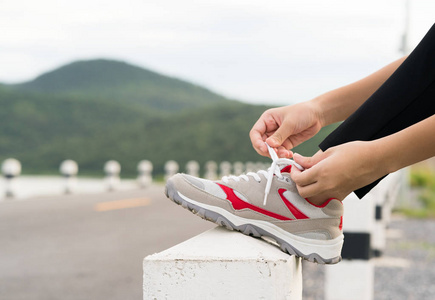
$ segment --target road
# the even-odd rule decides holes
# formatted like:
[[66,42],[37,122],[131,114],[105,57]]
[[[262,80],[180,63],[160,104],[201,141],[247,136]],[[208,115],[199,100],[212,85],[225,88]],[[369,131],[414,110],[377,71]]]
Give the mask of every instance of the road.
[[168,200],[163,193],[164,185],[154,185],[146,189],[112,192],[88,195],[72,195],[53,197],[46,197],[21,201],[8,200],[0,202],[0,299],[5,300],[28,299],[124,299],[142,299],[142,263],[144,256],[161,251],[215,226],[193,215],[188,211]]
[[[163,185],[154,185],[148,189],[37,198],[22,200],[0,201],[0,300],[59,300],[142,299],[142,261],[145,256],[168,248],[215,226],[195,216],[166,198]],[[386,252],[382,260],[375,260],[375,299],[433,299],[434,292],[435,268],[435,222],[431,220],[415,220],[399,219],[390,224],[391,228],[403,232],[403,236],[388,240]],[[304,299],[323,299],[324,266],[304,262]]]

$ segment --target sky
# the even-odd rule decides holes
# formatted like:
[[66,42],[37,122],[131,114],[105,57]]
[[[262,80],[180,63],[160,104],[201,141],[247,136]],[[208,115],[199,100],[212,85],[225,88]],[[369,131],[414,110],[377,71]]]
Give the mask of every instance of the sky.
[[409,1],[408,48],[413,49],[435,21],[435,1],[422,0],[330,0],[308,0],[304,1],[282,0],[210,0],[106,0],[102,1],[90,0],[0,0],[0,83],[16,83],[30,80],[43,73],[76,60],[103,58],[120,60],[204,86],[227,97],[251,103],[283,105],[305,101],[327,91],[352,82],[366,76],[403,55],[400,50],[402,35],[406,27],[406,3]]

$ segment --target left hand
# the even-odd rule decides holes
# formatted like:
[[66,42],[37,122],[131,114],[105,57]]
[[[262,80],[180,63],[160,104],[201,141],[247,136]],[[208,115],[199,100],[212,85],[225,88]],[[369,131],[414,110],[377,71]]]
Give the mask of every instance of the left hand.
[[313,198],[326,200],[332,198],[342,200],[349,194],[355,190],[373,182],[387,173],[382,165],[382,159],[377,154],[375,150],[375,144],[372,142],[354,141],[330,148],[324,152],[320,151],[316,153],[313,157],[304,157],[298,154],[294,154],[294,160],[307,170],[301,171],[296,168],[292,168],[291,173],[292,180],[296,183],[297,188],[301,196],[305,198]]

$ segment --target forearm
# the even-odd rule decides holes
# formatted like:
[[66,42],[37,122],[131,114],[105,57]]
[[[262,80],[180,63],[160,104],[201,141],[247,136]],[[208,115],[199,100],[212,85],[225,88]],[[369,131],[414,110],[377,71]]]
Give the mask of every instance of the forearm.
[[433,132],[435,128],[435,115],[421,121],[394,134],[372,141],[355,141],[342,144],[317,153],[312,157],[305,157],[295,154],[293,158],[299,164],[306,169],[302,172],[296,168],[292,168],[291,175],[301,196],[319,205],[330,198],[344,199],[349,193],[367,185],[388,174],[415,163],[426,159],[435,156],[435,136]]
[[373,156],[377,156],[374,160],[379,164],[381,168],[385,170],[385,174],[396,171],[402,168],[435,156],[435,136],[434,132],[435,128],[435,115],[432,116],[417,123],[396,133],[377,140],[373,141]]
[[360,80],[353,83],[328,92],[317,97],[310,101],[318,108],[320,118],[323,126],[344,120],[348,117],[380,87],[394,72],[407,57],[403,57],[386,66],[374,73]]

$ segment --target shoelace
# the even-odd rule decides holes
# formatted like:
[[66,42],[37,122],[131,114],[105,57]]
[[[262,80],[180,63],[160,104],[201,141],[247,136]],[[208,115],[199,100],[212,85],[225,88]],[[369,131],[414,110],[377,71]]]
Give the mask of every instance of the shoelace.
[[279,158],[276,153],[274,149],[270,147],[266,142],[267,147],[272,160],[272,163],[268,170],[260,170],[256,173],[252,172],[238,176],[230,175],[232,176],[226,176],[222,177],[222,181],[226,183],[231,179],[239,182],[241,178],[246,181],[250,181],[248,176],[252,176],[257,182],[261,182],[261,178],[258,174],[263,174],[266,178],[267,182],[266,184],[264,200],[263,205],[267,205],[267,200],[270,190],[274,174],[275,175],[282,180],[283,177],[281,173],[280,165],[287,165],[291,164],[301,170],[304,170],[304,168],[292,160],[284,158]]

